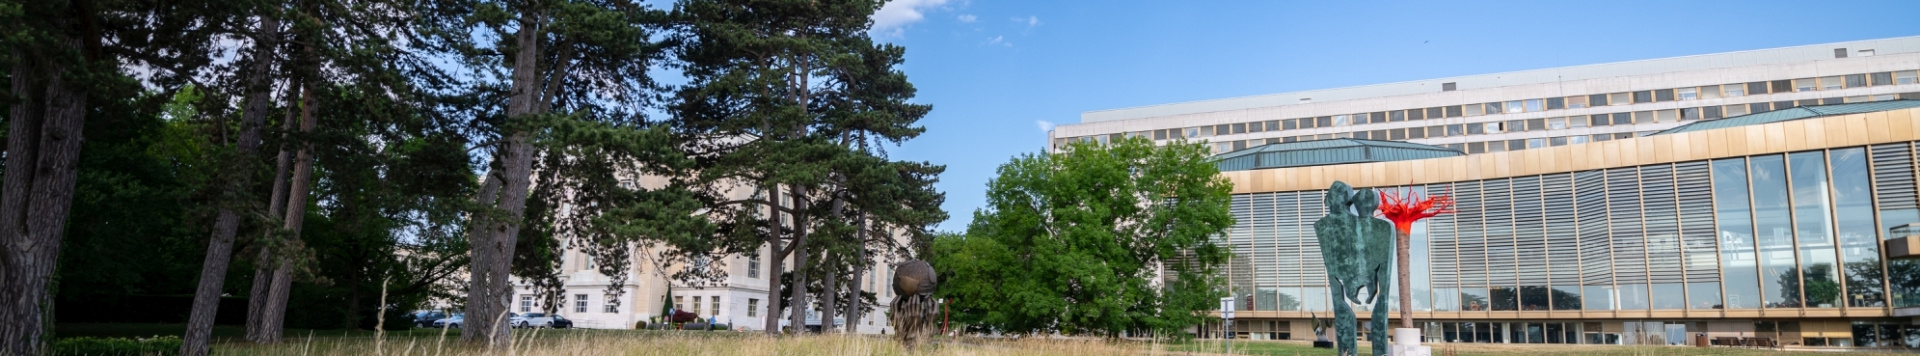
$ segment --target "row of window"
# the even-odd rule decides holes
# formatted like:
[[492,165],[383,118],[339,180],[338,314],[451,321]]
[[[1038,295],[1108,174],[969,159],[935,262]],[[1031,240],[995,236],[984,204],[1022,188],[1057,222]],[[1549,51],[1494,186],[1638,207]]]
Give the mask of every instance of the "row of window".
[[[529,294],[525,295],[521,295],[519,308],[521,313],[532,312],[535,308],[536,295]],[[586,313],[589,305],[588,294],[574,294],[574,313]],[[618,306],[612,302],[616,299],[609,295],[603,300],[603,313],[618,313]]]
[[[1641,124],[1675,123],[1702,120],[1711,120],[1804,106],[1906,99],[1920,101],[1920,92],[1911,93],[1769,102],[1614,113],[1492,122],[1443,125],[1270,138],[1213,142],[1215,154],[1226,153],[1268,144],[1346,138],[1401,141],[1406,140],[1510,133]],[[1505,144],[1501,141],[1447,144],[1443,146],[1472,154],[1583,143],[1588,140],[1567,138],[1572,140],[1549,145],[1521,144],[1523,140],[1512,140],[1514,144]],[[1623,137],[1612,134],[1591,135],[1591,141],[1609,140],[1600,136]]]
[[[1133,132],[1134,136],[1151,136],[1154,140],[1193,139],[1222,135],[1279,131],[1433,119],[1533,112],[1568,109],[1703,99],[1731,98],[1774,93],[1804,92],[1874,86],[1920,83],[1920,71],[1906,70],[1833,76],[1627,92],[1519,100],[1400,110],[1228,124]],[[1062,146],[1067,142],[1100,140],[1100,135],[1115,139],[1127,134],[1110,134],[1056,139],[1055,146]]]
[[[1889,144],[1431,185],[1412,189],[1453,195],[1457,211],[1414,225],[1412,247],[1415,310],[1464,311],[1818,308],[1920,306],[1920,261],[1879,259],[1878,241],[1920,222],[1920,194],[1916,194],[1914,143]],[[1230,207],[1238,222],[1221,241],[1236,251],[1229,277],[1238,295],[1247,295],[1252,310],[1326,310],[1329,305],[1322,264],[1311,224],[1324,213],[1319,191],[1236,195]]]
[[[703,313],[702,304],[703,296],[692,296],[692,308],[688,309],[684,304],[686,296],[674,296],[674,309],[678,311],[686,311],[702,317],[713,316],[718,316],[721,310],[721,296],[710,296],[710,301],[711,309],[704,309],[713,313],[711,314]],[[749,299],[749,308],[748,317],[752,317],[756,316],[755,307],[758,303],[758,299]]]

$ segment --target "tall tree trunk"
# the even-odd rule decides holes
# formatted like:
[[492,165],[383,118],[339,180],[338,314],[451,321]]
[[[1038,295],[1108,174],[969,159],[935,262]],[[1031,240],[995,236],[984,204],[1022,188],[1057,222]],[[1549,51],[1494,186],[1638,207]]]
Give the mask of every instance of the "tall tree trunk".
[[[285,144],[291,137],[285,134],[293,131],[298,120],[296,115],[299,105],[295,105],[301,94],[300,85],[291,85],[292,93],[287,98],[288,105],[281,126],[282,145],[276,159],[275,174],[270,195],[268,216],[276,222],[284,215],[293,148]],[[272,274],[274,266],[271,262],[273,258],[271,243],[262,243],[255,259],[255,270],[249,300],[249,307],[246,325],[246,340],[257,343],[266,343],[262,315],[266,308],[269,292],[273,283]],[[261,242],[277,239],[277,229],[268,228],[262,233]]]
[[[233,176],[224,183],[225,196],[231,196],[250,188],[252,166],[261,140],[261,132],[270,104],[269,74],[273,64],[274,38],[280,24],[274,16],[262,16],[255,37],[254,61],[249,69],[246,88],[247,94],[237,145],[237,156],[229,157],[225,169]],[[232,256],[232,245],[240,223],[238,213],[223,205],[217,212],[213,229],[204,260],[181,350],[182,355],[206,355],[211,339],[211,329],[215,319],[227,272]]]
[[789,297],[791,303],[789,321],[797,334],[805,332],[806,311],[809,305],[808,301],[807,284],[808,261],[807,240],[809,230],[808,225],[806,188],[797,186],[793,188],[794,202],[794,218],[793,227],[795,231],[794,245],[791,249],[794,260],[792,286]]
[[1410,270],[1410,233],[1396,229],[1396,260],[1400,327],[1404,328],[1414,328],[1412,313],[1414,306],[1412,302]]
[[833,322],[838,315],[838,296],[841,292],[838,278],[837,263],[837,258],[833,257],[830,252],[822,251],[822,258],[827,263],[821,264],[825,267],[823,270],[824,274],[821,308],[821,319],[822,333],[835,333],[838,325]]
[[769,195],[767,199],[771,205],[768,209],[769,248],[766,256],[760,257],[767,259],[769,264],[768,275],[769,285],[766,298],[768,302],[765,311],[761,314],[764,319],[764,332],[771,335],[776,335],[780,334],[779,323],[779,312],[784,309],[779,295],[780,291],[781,276],[784,272],[784,261],[785,255],[782,249],[782,227],[781,214],[779,210],[782,195],[778,184],[770,184],[763,181],[761,185],[765,188]]
[[[301,141],[295,160],[287,196],[282,228],[286,238],[283,252],[300,251],[302,244],[300,238],[310,191],[313,166],[313,155],[311,144]],[[274,269],[270,276],[272,284],[268,287],[267,300],[261,312],[261,336],[258,342],[275,343],[282,339],[286,306],[290,293],[294,256],[282,256],[272,258]],[[300,133],[311,134],[317,124],[317,118],[313,111],[318,104],[310,87],[302,91]]]
[[852,334],[858,334],[858,327],[863,309],[863,302],[862,295],[867,285],[862,283],[867,268],[870,264],[865,250],[869,225],[866,215],[862,212],[860,220],[859,229],[855,237],[860,244],[856,251],[856,261],[853,265],[850,282],[850,299],[845,313],[846,317],[847,333]]
[[[511,340],[505,317],[512,290],[508,280],[517,235],[529,192],[532,161],[535,153],[530,141],[530,134],[523,129],[516,128],[506,133],[502,145],[496,151],[495,165],[501,172],[498,199],[487,204],[496,208],[493,213],[501,214],[498,219],[487,219],[486,230],[469,233],[472,239],[472,259],[466,323],[462,329],[462,340],[473,343],[482,343],[494,348],[505,348]],[[533,9],[522,9],[519,31],[516,35],[516,49],[507,115],[510,120],[522,119],[535,113],[539,93],[537,76],[541,25],[541,16]]]
[[[13,55],[18,61],[11,76],[12,92],[21,99],[11,108],[5,160],[4,191],[0,191],[0,321],[0,354],[29,355],[46,351],[43,337],[51,318],[52,299],[49,289],[70,208],[89,94],[79,84],[67,82],[65,63],[42,57],[30,50],[15,48]],[[63,38],[61,43],[76,53],[83,45],[78,38]]]

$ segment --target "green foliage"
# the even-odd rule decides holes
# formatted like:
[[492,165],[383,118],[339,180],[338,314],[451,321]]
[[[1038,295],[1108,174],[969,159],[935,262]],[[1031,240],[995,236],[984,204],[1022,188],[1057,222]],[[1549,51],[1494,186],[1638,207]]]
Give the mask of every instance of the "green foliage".
[[55,341],[50,354],[55,355],[123,356],[129,356],[178,355],[182,342],[181,337],[168,335],[149,338],[109,338],[87,337],[66,338]]
[[1061,152],[1023,155],[1000,167],[998,177],[989,182],[988,207],[975,212],[975,219],[965,235],[945,235],[934,238],[932,262],[943,278],[939,296],[953,301],[954,320],[1000,332],[1091,334],[1114,336],[1129,330],[1149,330],[1178,335],[1182,329],[1199,323],[1224,293],[1216,268],[1226,262],[1229,251],[1211,240],[1233,224],[1228,209],[1230,183],[1218,175],[1205,145],[1181,142],[1159,147],[1144,138],[1133,138],[1106,145],[1074,144]]

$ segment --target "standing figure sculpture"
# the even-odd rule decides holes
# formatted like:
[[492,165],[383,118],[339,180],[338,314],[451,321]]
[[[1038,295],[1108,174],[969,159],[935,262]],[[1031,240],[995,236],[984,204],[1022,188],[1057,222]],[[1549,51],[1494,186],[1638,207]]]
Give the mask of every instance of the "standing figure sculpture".
[[909,260],[896,266],[892,287],[896,297],[890,306],[891,321],[898,339],[910,350],[928,339],[937,323],[938,306],[932,295],[938,283],[937,274],[928,262],[920,260]]
[[1351,304],[1371,305],[1373,309],[1369,324],[1373,355],[1385,355],[1387,351],[1387,311],[1392,288],[1389,283],[1394,249],[1392,223],[1372,217],[1379,204],[1379,196],[1371,189],[1361,189],[1357,192],[1344,182],[1335,182],[1326,195],[1327,214],[1314,224],[1327,274],[1332,303],[1335,314],[1334,326],[1337,334],[1337,349],[1340,355],[1357,355],[1357,319]]

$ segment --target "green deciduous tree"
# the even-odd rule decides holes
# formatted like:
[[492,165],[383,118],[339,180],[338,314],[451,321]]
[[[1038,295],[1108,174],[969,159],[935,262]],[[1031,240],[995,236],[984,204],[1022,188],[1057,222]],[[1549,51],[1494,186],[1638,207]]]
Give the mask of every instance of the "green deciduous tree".
[[954,318],[987,330],[1014,333],[1060,333],[1116,336],[1129,331],[1150,331],[1179,335],[1180,330],[1200,323],[1225,293],[1216,269],[1227,261],[1229,251],[1212,240],[1234,223],[1228,209],[1231,184],[1220,176],[1204,144],[1178,142],[1159,147],[1145,138],[1131,138],[1104,145],[1076,143],[1059,152],[1023,155],[1000,167],[998,177],[989,182],[987,207],[977,211],[966,234],[934,239],[932,262],[943,278],[939,296],[953,301]]

